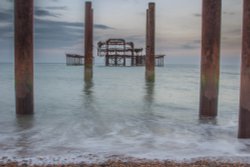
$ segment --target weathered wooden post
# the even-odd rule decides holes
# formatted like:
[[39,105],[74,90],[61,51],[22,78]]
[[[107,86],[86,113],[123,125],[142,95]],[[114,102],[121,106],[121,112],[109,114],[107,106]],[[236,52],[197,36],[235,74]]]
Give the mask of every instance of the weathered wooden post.
[[88,2],[85,3],[85,64],[85,77],[84,75],[85,80],[91,80],[93,76],[93,14],[92,3],[88,1]]
[[149,3],[149,7],[147,11],[146,31],[146,80],[149,81],[154,81],[155,77],[155,3],[151,3],[153,2]]
[[16,114],[24,115],[25,114],[33,114],[34,110],[33,84],[33,0],[15,0],[15,57],[15,83],[16,105]]
[[219,89],[219,85],[220,55],[220,44],[221,22],[221,0],[203,0],[202,24],[202,42],[201,61],[201,65],[200,98],[200,118],[208,117],[213,118],[217,116],[218,93]]
[[250,138],[250,1],[248,0],[244,0],[243,19],[243,32],[242,49],[242,53],[241,72],[241,76],[240,97],[240,105],[239,122],[239,126],[238,137],[241,138]]

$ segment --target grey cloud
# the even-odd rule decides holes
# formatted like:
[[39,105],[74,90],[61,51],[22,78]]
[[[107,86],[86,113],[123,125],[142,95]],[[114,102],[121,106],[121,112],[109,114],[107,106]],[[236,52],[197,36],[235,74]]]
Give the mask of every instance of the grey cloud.
[[100,24],[96,24],[95,23],[94,28],[99,29],[107,30],[108,29],[114,29],[114,28],[104,25]]
[[[52,17],[57,18],[61,16],[54,11],[63,10],[67,10],[66,6],[52,6],[48,7],[35,7],[34,31],[35,39],[35,44],[37,48],[59,48],[67,46],[69,47],[74,45],[78,42],[83,40],[84,34],[84,23],[82,22],[54,21],[56,20],[45,19],[45,17]],[[1,19],[0,28],[0,40],[8,42],[9,40],[13,40],[14,29],[13,20],[14,12],[12,8],[7,10],[0,10],[0,21]],[[94,28],[100,30],[108,30],[108,29],[112,30],[113,28],[106,25],[100,24],[94,24]],[[3,42],[0,47],[3,48]],[[5,0],[10,2],[12,0]]]
[[231,16],[237,14],[234,12],[228,12],[224,11],[223,14],[226,15],[230,15]]
[[227,36],[230,36],[231,38],[232,34],[234,36],[241,36],[242,28],[239,26],[233,26],[231,27],[224,27],[223,34]]
[[[231,16],[237,14],[234,12],[228,12],[224,11],[223,14],[226,15],[230,15]],[[196,17],[201,17],[201,14],[199,13],[194,13],[193,16]]]
[[201,17],[201,14],[199,13],[194,13],[193,16],[196,17]]
[[35,16],[40,17],[50,16],[53,17],[58,17],[61,15],[51,12],[51,11],[39,8],[35,8]]
[[194,44],[200,44],[201,43],[201,39],[194,39],[196,40],[192,40],[191,43]]
[[[69,22],[57,21],[45,20],[37,18],[35,18],[35,36],[36,46],[39,48],[59,48],[67,46],[71,46],[77,44],[77,42],[83,40],[84,35],[83,30],[84,28],[83,23],[79,22]],[[6,24],[8,25],[0,26],[0,33],[3,34],[0,39],[13,39],[13,24]],[[98,24],[93,26],[97,29],[103,29],[101,30],[112,29],[105,25]]]
[[0,19],[2,23],[9,22],[11,22],[13,17],[13,14],[11,10],[3,10],[1,11],[0,12]]
[[53,10],[65,10],[69,9],[65,6],[48,6],[50,7],[45,7],[46,9]]
[[201,40],[193,40],[193,41],[186,43],[180,46],[180,49],[183,49],[187,50],[191,49],[189,50],[200,48]]
[[180,46],[182,47],[180,48],[185,49],[196,49],[198,47],[191,44],[184,44]]
[[14,1],[12,0],[5,0],[8,2],[12,3]]
[[227,33],[231,33],[240,35],[242,31],[241,28],[234,28],[236,29],[231,29],[227,31]]

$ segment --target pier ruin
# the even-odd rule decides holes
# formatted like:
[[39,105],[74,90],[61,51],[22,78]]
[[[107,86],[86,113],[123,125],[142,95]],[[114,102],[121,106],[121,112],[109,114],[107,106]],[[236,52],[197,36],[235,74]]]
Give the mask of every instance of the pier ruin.
[[84,65],[84,60],[85,56],[76,54],[66,54],[66,65],[69,66],[79,66]]
[[[143,48],[136,48],[133,42],[128,42],[123,39],[109,39],[107,40],[98,42],[97,46],[97,55],[100,57],[104,57],[105,61],[105,66],[145,66],[146,60],[146,55],[143,54]],[[156,55],[155,58],[155,65],[158,66],[164,66],[164,59],[165,55]]]

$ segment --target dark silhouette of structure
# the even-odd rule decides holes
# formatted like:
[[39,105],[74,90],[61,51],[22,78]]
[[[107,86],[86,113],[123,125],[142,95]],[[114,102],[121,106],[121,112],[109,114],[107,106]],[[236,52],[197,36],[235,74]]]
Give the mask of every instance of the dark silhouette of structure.
[[76,54],[66,54],[66,65],[71,66],[76,66],[81,65],[79,66],[84,65],[84,60],[85,56],[80,55]]
[[[105,57],[105,65],[108,66],[144,66],[145,64],[146,56],[142,54],[143,50],[143,48],[135,48],[133,42],[127,42],[123,39],[108,39],[107,41],[103,42],[102,41],[98,42],[97,55],[101,57]],[[155,56],[156,61],[155,61],[157,66],[164,66],[164,59],[165,55],[159,55]]]

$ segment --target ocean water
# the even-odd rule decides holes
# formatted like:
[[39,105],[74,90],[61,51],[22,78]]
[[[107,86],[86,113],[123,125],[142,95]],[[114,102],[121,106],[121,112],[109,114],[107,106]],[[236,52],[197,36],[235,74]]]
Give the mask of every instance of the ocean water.
[[127,157],[166,160],[180,160],[207,157],[241,158],[250,156],[250,140],[237,140],[239,97],[239,66],[222,66],[221,71],[218,116],[216,120],[200,121],[198,116],[199,100],[199,65],[168,65],[156,69],[156,83],[146,83],[144,79],[144,67],[111,67],[95,66],[94,71],[94,78],[92,82],[84,83],[83,78],[83,67],[75,66],[67,66],[63,64],[35,64],[35,114],[31,116],[15,116],[14,87],[14,69],[12,64],[0,64],[0,157],[4,157],[0,161],[11,159],[18,160],[30,159],[40,163],[55,161],[61,162],[92,161],[98,161],[110,158]]

